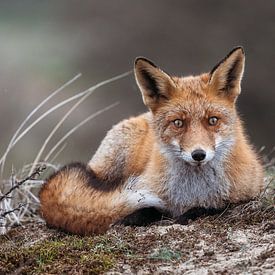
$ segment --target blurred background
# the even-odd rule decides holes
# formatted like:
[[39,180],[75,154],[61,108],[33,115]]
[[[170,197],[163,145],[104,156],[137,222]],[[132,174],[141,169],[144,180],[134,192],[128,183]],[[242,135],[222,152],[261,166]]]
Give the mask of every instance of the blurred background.
[[[131,1],[121,0],[109,1],[105,0],[91,1],[62,0],[56,1],[18,1],[0,1],[0,123],[1,127],[0,144],[0,152],[4,152],[11,137],[25,117],[49,94],[78,73],[82,73],[82,77],[42,108],[35,118],[47,111],[53,105],[99,82],[132,69],[135,57],[142,55],[151,59],[166,71],[174,75],[182,75],[197,74],[208,71],[236,45],[243,45],[246,52],[246,68],[242,86],[242,94],[238,102],[240,112],[245,122],[250,139],[258,149],[265,145],[265,153],[270,152],[275,144],[275,90],[274,86],[275,72],[275,1],[270,0],[262,1],[241,0],[237,1],[203,0],[186,1],[182,0],[147,0]],[[67,132],[86,117],[114,102],[119,101],[119,105],[99,116],[82,127],[67,140],[65,148],[55,161],[61,164],[74,160],[88,161],[96,149],[109,128],[122,119],[139,114],[146,111],[132,74],[122,79],[100,88],[63,122],[62,126],[49,142],[43,154],[42,159],[50,149]],[[43,120],[15,146],[9,155],[6,168],[10,172],[12,165],[17,170],[24,164],[32,162],[50,132],[62,116],[74,103],[70,103],[54,112]]]

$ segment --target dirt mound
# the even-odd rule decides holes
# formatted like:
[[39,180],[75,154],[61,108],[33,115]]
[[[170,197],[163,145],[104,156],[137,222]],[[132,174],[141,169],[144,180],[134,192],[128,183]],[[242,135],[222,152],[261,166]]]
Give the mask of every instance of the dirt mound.
[[33,222],[26,225],[12,229],[7,235],[1,236],[0,241],[1,245],[0,252],[0,273],[30,274],[35,273],[67,274],[98,273],[116,274],[120,273],[129,274],[169,274],[173,273],[200,274],[208,274],[219,273],[226,274],[255,273],[275,274],[275,226],[274,205],[263,209],[258,200],[247,204],[234,207],[229,207],[222,213],[212,216],[201,217],[194,221],[190,221],[188,225],[173,224],[173,221],[162,221],[150,226],[145,227],[115,226],[104,235],[89,237],[74,236],[48,229],[44,223]]

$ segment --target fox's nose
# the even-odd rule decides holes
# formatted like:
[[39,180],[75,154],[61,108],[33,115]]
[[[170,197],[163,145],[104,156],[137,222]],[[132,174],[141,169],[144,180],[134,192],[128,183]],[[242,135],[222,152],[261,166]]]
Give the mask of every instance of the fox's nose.
[[191,154],[192,158],[196,161],[200,161],[204,160],[206,156],[206,152],[205,151],[201,149],[196,149],[198,150],[194,150]]

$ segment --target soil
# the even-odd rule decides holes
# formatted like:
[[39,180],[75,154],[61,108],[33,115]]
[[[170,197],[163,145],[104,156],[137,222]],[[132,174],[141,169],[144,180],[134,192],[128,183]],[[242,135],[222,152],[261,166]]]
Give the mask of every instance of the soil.
[[263,209],[263,202],[256,201],[246,204],[227,208],[223,213],[210,216],[202,216],[186,225],[175,224],[171,221],[167,220],[160,221],[149,226],[138,227],[119,225],[114,226],[105,234],[98,236],[83,237],[71,235],[48,228],[43,222],[34,221],[11,230],[7,234],[0,237],[0,274],[129,274],[248,274],[275,274],[275,218],[274,203]]

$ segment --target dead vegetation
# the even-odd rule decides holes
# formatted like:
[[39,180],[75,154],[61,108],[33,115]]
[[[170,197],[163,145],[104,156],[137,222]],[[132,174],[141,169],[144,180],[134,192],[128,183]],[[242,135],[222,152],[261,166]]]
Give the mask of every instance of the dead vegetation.
[[[1,176],[0,187],[0,235],[5,233],[12,227],[27,221],[31,218],[35,217],[39,219],[36,212],[39,205],[39,200],[37,196],[39,190],[47,173],[54,171],[58,169],[59,165],[53,164],[56,158],[66,146],[65,142],[77,129],[104,112],[116,106],[118,102],[110,105],[96,112],[85,118],[71,129],[63,136],[49,149],[49,143],[68,117],[86,100],[93,94],[95,90],[107,84],[120,79],[130,74],[132,72],[127,72],[101,82],[60,102],[48,107],[47,111],[41,113],[41,108],[45,105],[54,97],[63,91],[71,84],[78,79],[81,75],[79,74],[56,90],[38,104],[26,117],[19,126],[11,138],[9,143],[3,154],[0,158],[0,172]],[[11,151],[36,125],[41,124],[43,119],[47,118],[50,114],[65,105],[76,101],[54,126],[47,137],[41,137],[42,144],[38,152],[34,155],[32,163],[27,165],[22,165],[22,168],[18,170],[8,171],[11,175],[7,180],[5,178],[7,174],[6,167],[6,161],[9,156]],[[40,176],[42,172],[47,168],[47,172]],[[39,174],[39,178],[35,177]],[[34,117],[38,114],[37,118]]]

